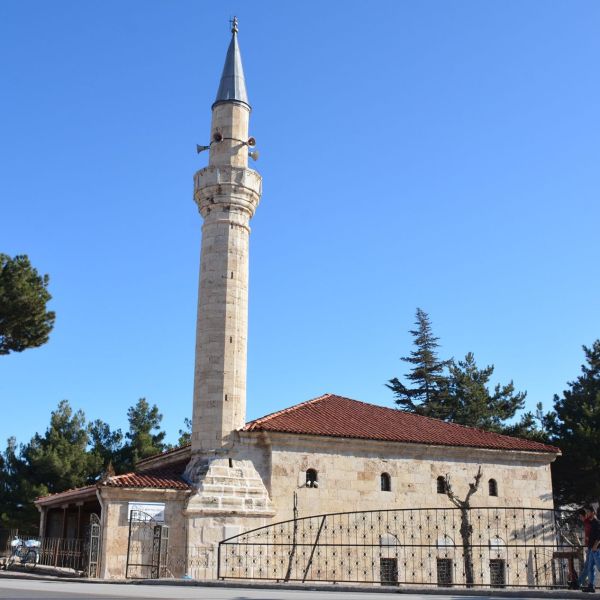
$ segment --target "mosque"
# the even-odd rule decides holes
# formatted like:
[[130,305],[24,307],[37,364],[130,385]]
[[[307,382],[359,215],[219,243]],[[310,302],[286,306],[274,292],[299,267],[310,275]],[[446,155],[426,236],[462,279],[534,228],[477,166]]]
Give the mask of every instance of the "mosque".
[[[255,143],[249,132],[250,106],[242,64],[236,19],[216,97],[213,104],[209,147],[198,147],[209,152],[209,163],[194,175],[194,197],[203,221],[201,248],[191,444],[140,461],[131,474],[107,476],[99,483],[37,499],[42,537],[81,539],[92,517],[99,533],[94,560],[95,575],[106,579],[140,576],[147,565],[133,524],[151,522],[150,542],[169,547],[166,576],[215,579],[219,541],[256,528],[294,518],[331,513],[423,507],[446,509],[449,505],[442,478],[450,473],[455,490],[468,489],[479,466],[483,471],[477,507],[553,507],[550,465],[561,452],[555,447],[432,419],[328,393],[246,423],[246,364],[247,360],[249,223],[261,200],[261,175],[247,165]],[[132,556],[137,544],[140,557]],[[164,576],[155,570],[149,576]]]

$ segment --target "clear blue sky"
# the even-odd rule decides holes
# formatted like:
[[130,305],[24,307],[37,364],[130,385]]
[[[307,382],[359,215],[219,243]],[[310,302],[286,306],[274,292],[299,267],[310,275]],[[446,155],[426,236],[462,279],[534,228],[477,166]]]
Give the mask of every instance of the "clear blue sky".
[[0,3],[0,161],[1,203],[0,252],[28,254],[39,270],[50,275],[56,326],[46,347],[0,358],[0,442],[13,433],[22,443],[47,426],[50,412],[64,397],[92,418],[125,428],[127,408],[144,396],[162,410],[170,442],[191,412],[197,284],[201,219],[192,200],[192,174],[206,164],[207,155],[195,155],[195,143],[208,143],[210,112],[229,40],[228,19],[236,13],[252,112],[251,133],[257,138],[265,192],[252,224],[248,393],[248,419],[330,392],[391,407],[393,399],[384,382],[407,371],[399,359],[412,349],[411,329],[417,305],[429,312],[445,358],[473,351],[480,365],[495,363],[497,382],[513,379],[518,390],[527,390],[529,407],[541,400],[546,406],[578,374],[583,358],[581,347],[600,337],[600,3],[592,1],[314,2],[104,0],[100,2],[7,0]]

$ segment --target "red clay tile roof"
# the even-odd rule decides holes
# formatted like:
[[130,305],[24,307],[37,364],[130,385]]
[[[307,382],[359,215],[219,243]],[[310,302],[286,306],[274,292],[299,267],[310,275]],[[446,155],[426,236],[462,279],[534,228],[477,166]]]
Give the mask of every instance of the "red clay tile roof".
[[191,486],[181,477],[187,464],[187,460],[182,462],[160,468],[152,469],[139,473],[132,472],[120,475],[115,475],[97,483],[79,488],[74,488],[61,492],[37,498],[35,503],[44,504],[50,502],[71,500],[84,495],[95,495],[95,490],[100,487],[141,488],[190,490]]
[[187,461],[141,472],[134,472],[112,476],[100,484],[109,487],[134,488],[146,488],[165,489],[188,490],[192,487],[182,477]]
[[96,497],[97,484],[93,484],[77,488],[71,488],[62,492],[54,493],[39,497],[33,502],[36,504],[46,504],[48,501],[53,502],[58,499],[62,501],[70,501],[79,500],[85,497]]
[[331,394],[326,394],[322,396],[252,421],[245,425],[243,431],[268,431],[325,436],[435,445],[483,448],[489,449],[560,453],[558,448],[537,442],[503,435],[417,415],[399,410],[365,403]]

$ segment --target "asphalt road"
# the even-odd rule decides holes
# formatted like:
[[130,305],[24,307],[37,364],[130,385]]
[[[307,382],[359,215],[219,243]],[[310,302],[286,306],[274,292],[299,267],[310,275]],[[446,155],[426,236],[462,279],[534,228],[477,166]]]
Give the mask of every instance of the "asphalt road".
[[[431,595],[411,594],[355,592],[334,592],[310,590],[290,590],[280,589],[276,590],[245,588],[186,586],[84,583],[38,580],[8,579],[1,577],[0,582],[0,599],[29,600],[53,599],[76,600],[81,599],[112,600],[125,599],[152,600],[156,599],[167,600],[193,599],[202,600],[390,600],[394,598],[401,600],[463,600],[466,596],[448,595]],[[492,596],[469,596],[470,600],[493,600]]]

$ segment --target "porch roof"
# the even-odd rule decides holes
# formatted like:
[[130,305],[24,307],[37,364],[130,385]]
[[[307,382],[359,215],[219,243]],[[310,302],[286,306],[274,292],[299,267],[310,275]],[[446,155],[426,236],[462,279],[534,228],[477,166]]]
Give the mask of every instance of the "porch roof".
[[105,487],[139,489],[184,490],[191,490],[191,485],[182,478],[187,461],[179,463],[142,472],[133,472],[110,476],[91,485],[75,488],[41,497],[35,501],[35,505],[42,506],[60,504],[96,496],[96,490]]

